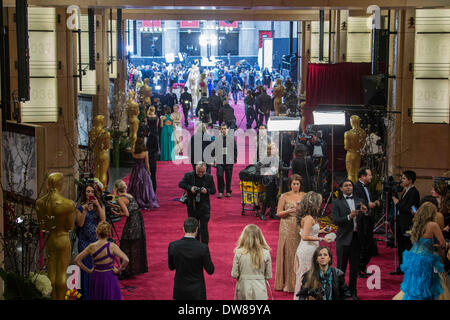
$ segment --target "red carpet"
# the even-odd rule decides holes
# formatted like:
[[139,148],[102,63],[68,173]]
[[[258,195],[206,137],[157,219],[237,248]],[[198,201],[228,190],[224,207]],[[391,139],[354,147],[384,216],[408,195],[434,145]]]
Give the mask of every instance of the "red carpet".
[[[158,184],[157,195],[159,200],[160,208],[152,211],[143,211],[147,238],[148,273],[137,276],[133,279],[120,281],[124,300],[172,300],[174,271],[168,269],[167,249],[170,242],[179,239],[184,235],[183,229],[183,222],[187,216],[186,206],[174,200],[182,195],[182,190],[177,187],[184,173],[192,169],[191,165],[175,165],[170,162],[158,162],[157,177]],[[215,273],[210,276],[205,273],[208,300],[232,300],[234,296],[235,280],[231,278],[231,271],[235,245],[244,226],[251,223],[258,225],[261,229],[269,245],[272,249],[273,278],[269,281],[275,300],[291,300],[294,295],[273,290],[275,273],[278,236],[279,220],[260,221],[252,212],[247,211],[245,216],[241,215],[241,199],[238,174],[246,165],[235,165],[233,173],[232,188],[233,192],[231,198],[217,199],[217,194],[211,197],[211,218],[209,223],[210,245],[211,256],[215,267]],[[394,270],[394,251],[386,247],[383,242],[378,242],[379,256],[373,258],[370,264],[379,266],[381,273],[380,289],[369,290],[366,284],[367,279],[358,279],[358,296],[364,300],[389,300],[398,292],[402,278],[401,276],[390,276],[389,272]],[[243,111],[242,100],[236,108],[236,117],[239,124]],[[125,221],[123,220],[115,225],[120,235]],[[335,253],[335,243],[331,243],[331,248]],[[215,180],[216,171],[213,167],[212,172]],[[244,120],[241,127],[246,126]],[[332,265],[336,266],[336,258]]]

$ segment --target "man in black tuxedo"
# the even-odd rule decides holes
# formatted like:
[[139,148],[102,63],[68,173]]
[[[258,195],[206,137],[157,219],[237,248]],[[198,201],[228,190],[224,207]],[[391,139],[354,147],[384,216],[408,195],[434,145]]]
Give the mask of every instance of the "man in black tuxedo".
[[231,183],[233,171],[233,167],[237,160],[237,144],[235,140],[234,134],[234,130],[229,131],[226,124],[222,124],[220,128],[221,134],[216,137],[215,142],[216,146],[213,151],[213,156],[215,157],[216,165],[216,169],[218,188],[218,198],[223,198],[224,188],[226,192],[226,197],[231,197],[232,190],[231,189]]
[[179,187],[187,191],[187,203],[188,217],[193,217],[200,221],[199,233],[196,237],[196,239],[201,240],[202,243],[208,244],[209,242],[208,224],[210,217],[210,194],[212,195],[216,193],[216,189],[212,175],[206,173],[206,162],[198,162],[196,165],[195,170],[184,174],[183,179],[179,182]]
[[170,270],[176,270],[174,282],[173,298],[177,300],[206,300],[206,290],[203,269],[210,275],[214,273],[214,266],[211,259],[208,246],[196,240],[195,238],[198,232],[198,220],[192,217],[185,219],[184,226],[185,236],[181,239],[170,243],[168,250],[168,264]]
[[373,238],[373,229],[375,224],[374,213],[373,209],[380,206],[380,201],[374,199],[370,192],[368,187],[372,180],[372,171],[368,168],[361,168],[358,173],[358,180],[355,184],[353,193],[355,197],[362,199],[364,203],[368,208],[368,215],[361,215],[361,231],[360,235],[361,247],[359,277],[363,278],[367,278],[367,266],[373,256],[376,255],[377,250],[375,242]]
[[181,95],[180,98],[180,102],[182,106],[183,110],[184,116],[185,127],[188,127],[189,123],[188,124],[189,112],[191,108],[192,101],[192,97],[190,93],[188,92],[188,88],[186,87],[184,87],[184,91]]
[[403,251],[411,249],[412,245],[409,235],[406,232],[411,229],[413,222],[413,214],[411,209],[414,205],[417,209],[419,207],[420,199],[419,191],[415,188],[414,183],[416,179],[416,175],[414,171],[407,170],[402,173],[401,180],[401,186],[406,189],[399,200],[397,195],[393,195],[392,199],[396,207],[396,239],[398,251],[399,265],[395,271],[390,273],[393,275],[402,275],[403,273],[399,267],[403,261]]
[[362,199],[353,196],[353,184],[351,180],[347,179],[340,184],[340,189],[343,195],[342,197],[335,201],[333,201],[332,212],[333,223],[338,226],[336,241],[337,268],[346,273],[347,263],[350,265],[349,278],[349,288],[352,293],[352,300],[358,300],[356,288],[360,257],[360,249],[361,245],[358,233],[361,232],[360,227],[361,216],[367,214],[368,210]]

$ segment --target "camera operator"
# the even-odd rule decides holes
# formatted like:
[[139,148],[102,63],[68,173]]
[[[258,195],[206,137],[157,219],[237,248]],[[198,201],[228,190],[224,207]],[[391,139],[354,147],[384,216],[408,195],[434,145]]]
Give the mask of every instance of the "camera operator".
[[292,174],[298,174],[302,177],[303,181],[302,185],[304,193],[305,192],[313,191],[314,168],[313,160],[307,154],[307,148],[304,144],[300,144],[295,147],[294,153],[295,157],[292,161]]
[[130,261],[127,267],[121,274],[120,279],[126,279],[132,276],[148,272],[145,227],[143,217],[137,201],[131,194],[127,193],[127,186],[123,180],[116,180],[114,184],[114,190],[117,197],[117,205],[113,203],[109,205],[112,205],[111,212],[117,217],[123,216],[127,217],[122,233],[120,241],[120,248],[128,257]]
[[191,108],[192,101],[192,97],[190,93],[188,92],[188,88],[186,87],[184,87],[184,91],[181,95],[180,98],[180,102],[182,106],[183,110],[185,127],[188,127],[189,123],[188,122],[189,112]]
[[205,162],[198,162],[195,167],[195,171],[185,173],[183,179],[179,182],[179,187],[185,190],[187,194],[187,199],[186,206],[187,204],[188,217],[195,217],[200,223],[197,239],[206,244],[209,244],[208,224],[210,217],[210,194],[212,195],[216,193],[216,189],[212,175],[206,173],[207,166]]
[[209,125],[211,122],[210,111],[208,97],[207,99],[206,93],[202,93],[202,96],[197,105],[196,111],[196,117],[198,117],[199,121]]
[[220,109],[219,114],[219,122],[220,124],[225,123],[229,129],[235,129],[237,128],[236,124],[236,120],[234,112],[234,109],[227,103],[225,103],[223,107]]
[[[402,173],[401,180],[401,186],[406,189],[399,200],[398,196],[395,192],[392,198],[397,210],[395,217],[396,227],[395,232],[397,244],[399,261],[400,266],[403,262],[403,251],[411,249],[412,245],[410,238],[406,232],[412,228],[413,220],[412,207],[414,206],[418,209],[420,201],[420,196],[419,191],[415,188],[414,183],[416,179],[416,172],[408,170]],[[399,266],[395,271],[390,273],[392,275],[402,275],[403,273]]]

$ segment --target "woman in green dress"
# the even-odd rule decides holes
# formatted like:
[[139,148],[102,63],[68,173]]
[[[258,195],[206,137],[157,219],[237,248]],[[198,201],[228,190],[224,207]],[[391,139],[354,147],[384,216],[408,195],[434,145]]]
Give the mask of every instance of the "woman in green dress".
[[163,161],[171,161],[175,160],[174,139],[173,133],[175,128],[174,120],[170,116],[171,112],[171,108],[166,106],[165,110],[165,114],[161,116],[161,122],[160,120],[161,128],[161,136],[160,145],[161,149],[160,160]]

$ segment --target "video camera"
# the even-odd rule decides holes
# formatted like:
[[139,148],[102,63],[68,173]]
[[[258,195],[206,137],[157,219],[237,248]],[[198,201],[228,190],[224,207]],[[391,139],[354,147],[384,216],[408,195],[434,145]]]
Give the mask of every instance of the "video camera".
[[209,102],[206,96],[207,95],[203,95],[198,104],[196,112],[197,114],[197,116],[201,122],[205,123],[209,123]]
[[111,222],[112,223],[118,222],[122,219],[120,218],[122,217],[114,215],[111,210],[111,203],[113,200],[113,195],[109,192],[106,191],[101,194],[101,198],[102,202],[105,206],[105,213],[107,220]]
[[396,193],[401,192],[403,191],[403,187],[401,186],[401,182],[399,182],[395,181],[393,176],[389,176],[387,180],[388,181],[383,181],[383,188],[384,192],[389,193]]

